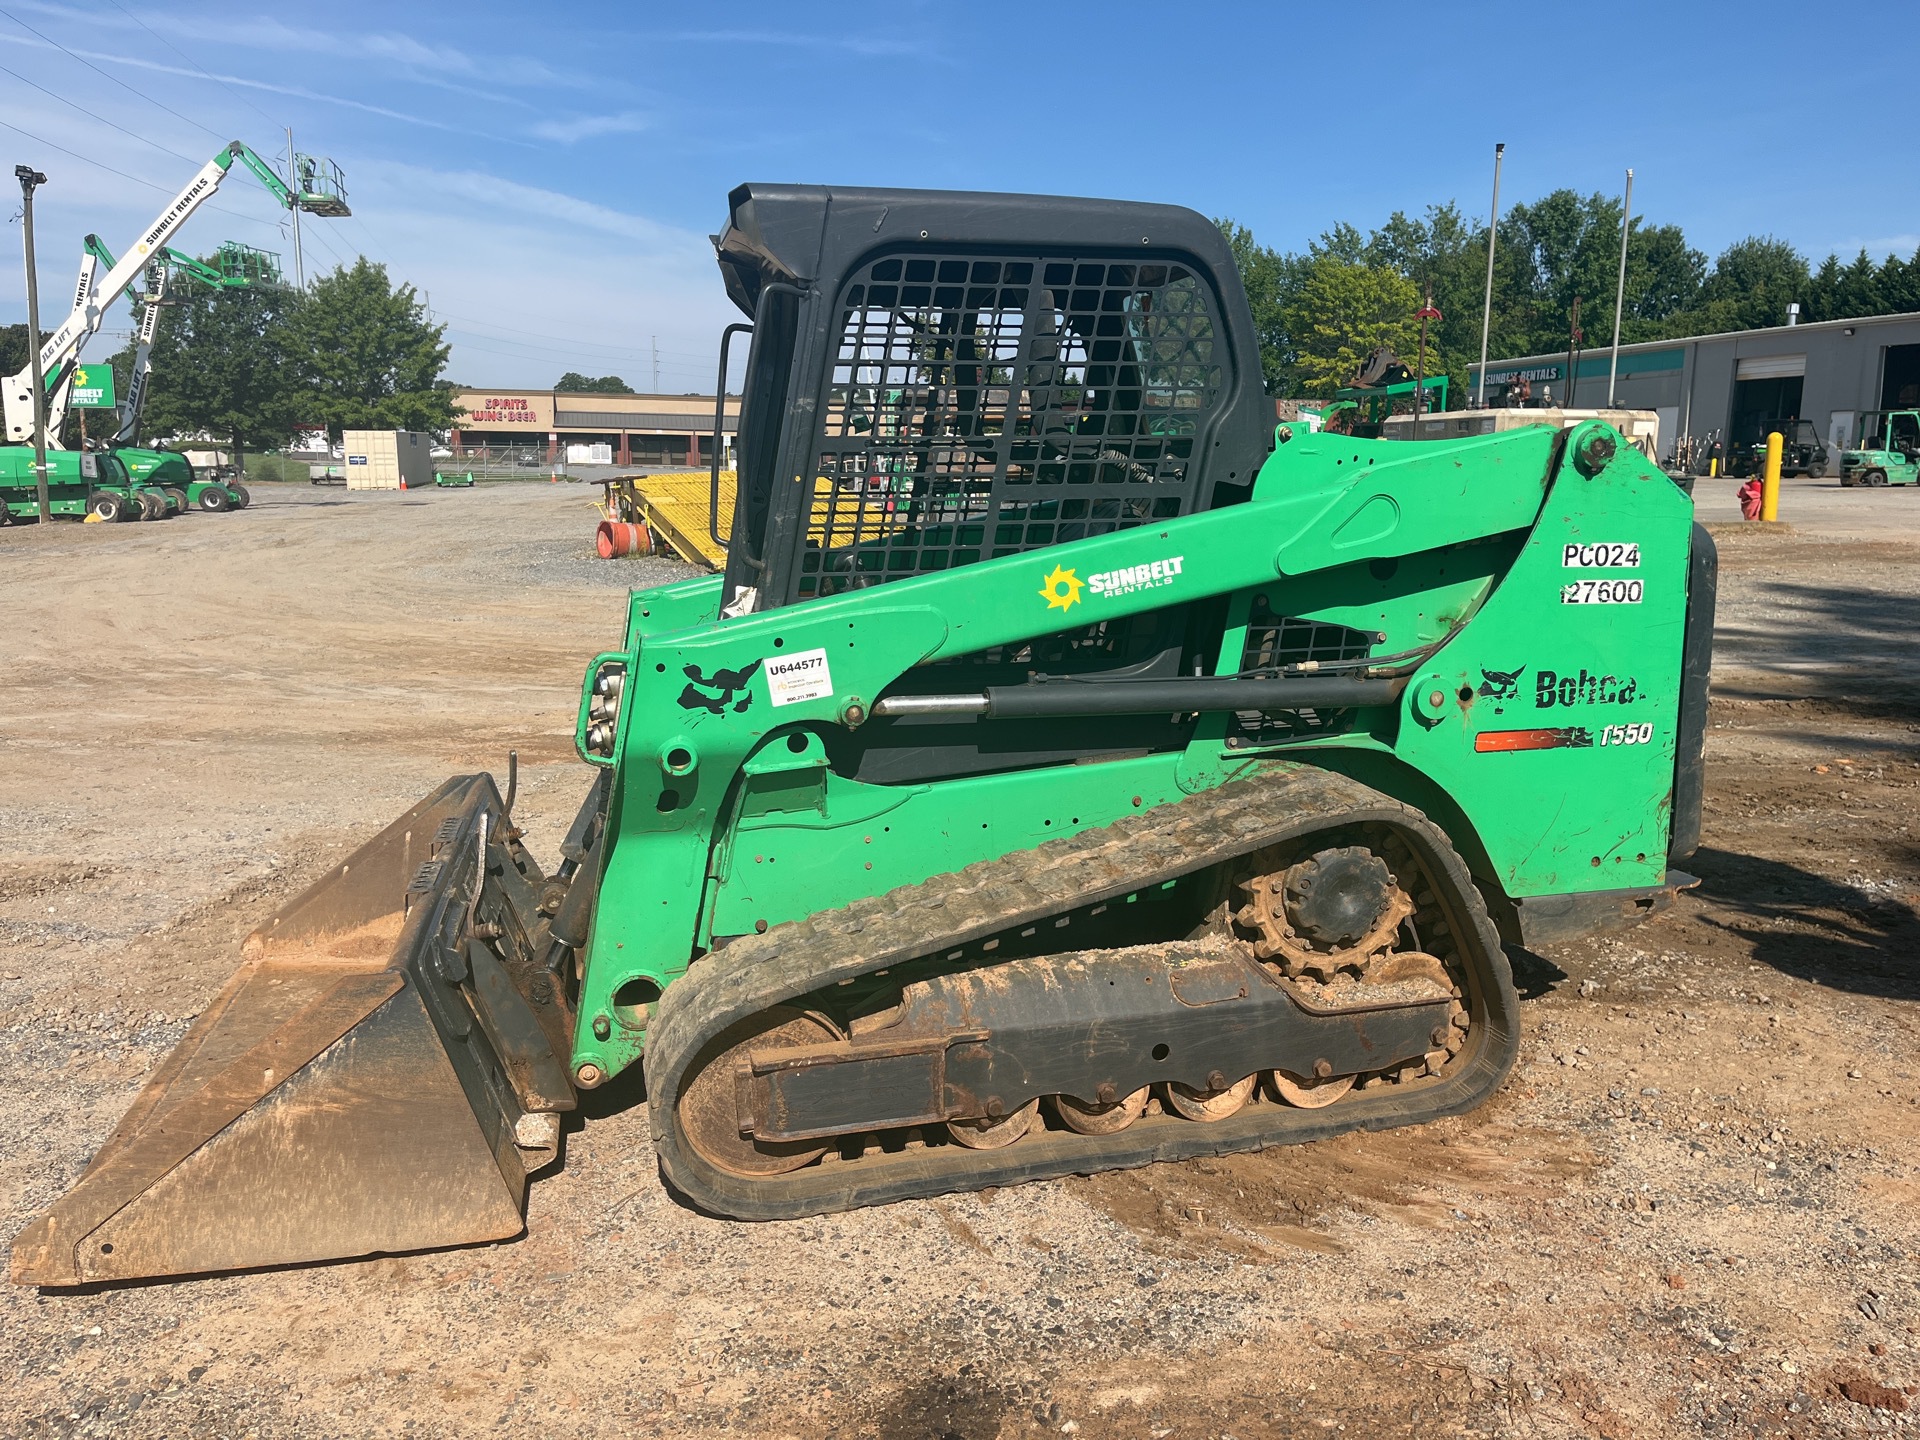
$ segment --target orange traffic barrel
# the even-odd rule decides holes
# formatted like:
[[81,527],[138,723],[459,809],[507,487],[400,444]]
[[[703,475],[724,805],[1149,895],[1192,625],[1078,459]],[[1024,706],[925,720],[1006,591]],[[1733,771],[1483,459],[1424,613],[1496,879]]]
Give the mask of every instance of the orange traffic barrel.
[[601,558],[608,559],[632,555],[646,555],[652,552],[652,538],[645,524],[605,520],[599,523],[596,533],[596,551]]

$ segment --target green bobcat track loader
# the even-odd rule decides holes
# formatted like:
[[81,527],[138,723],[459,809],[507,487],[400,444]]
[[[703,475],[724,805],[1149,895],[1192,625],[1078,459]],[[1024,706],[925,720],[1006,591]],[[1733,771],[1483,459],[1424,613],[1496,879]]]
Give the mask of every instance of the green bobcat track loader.
[[737,1219],[785,1217],[1421,1122],[1474,1108],[1500,1085],[1518,1048],[1517,1002],[1503,946],[1631,920],[1668,900],[1697,838],[1716,566],[1687,495],[1600,421],[1413,446],[1276,427],[1245,295],[1219,230],[1187,209],[1063,198],[753,185],[737,189],[717,248],[728,291],[750,329],[734,518],[723,573],[633,593],[624,645],[588,664],[576,738],[593,783],[551,875],[537,865],[489,775],[451,779],[249,937],[241,969],[151,1081],[76,1185],[14,1243],[15,1280],[60,1285],[401,1251],[515,1236],[529,1176],[556,1160],[579,1092],[642,1075],[661,1175],[688,1204]]

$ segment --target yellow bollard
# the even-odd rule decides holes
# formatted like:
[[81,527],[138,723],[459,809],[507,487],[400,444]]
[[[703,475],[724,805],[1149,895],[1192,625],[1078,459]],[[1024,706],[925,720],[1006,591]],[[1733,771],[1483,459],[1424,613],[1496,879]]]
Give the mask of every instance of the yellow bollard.
[[1710,458],[1709,466],[1709,478],[1716,478],[1718,475],[1718,456]]
[[1765,522],[1777,522],[1783,447],[1783,435],[1776,431],[1768,434],[1762,496],[1761,520]]

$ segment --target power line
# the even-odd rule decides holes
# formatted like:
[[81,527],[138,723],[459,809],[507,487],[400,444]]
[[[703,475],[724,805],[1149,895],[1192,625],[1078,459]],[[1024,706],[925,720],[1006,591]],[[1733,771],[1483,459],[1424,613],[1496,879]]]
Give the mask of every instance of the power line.
[[[37,143],[115,176],[166,194],[174,193],[164,186],[120,170],[36,135],[1,119],[0,125]],[[270,222],[216,205],[208,204],[205,208],[253,223],[266,224]]]
[[[479,338],[516,346],[527,351],[545,351],[558,355],[579,358],[579,352],[585,348],[611,352],[614,347],[594,346],[584,342],[578,343],[540,344],[537,337],[531,342],[525,340],[515,341],[514,336],[532,332],[517,332],[500,327],[484,326],[478,329],[472,329],[465,325],[451,324],[447,327],[451,332],[475,335]],[[604,363],[616,363],[626,360],[640,360],[642,356],[620,353],[603,353],[599,358]],[[440,315],[456,320],[460,318],[441,310]]]
[[0,9],[0,13],[44,42],[54,47],[83,65],[160,109],[223,140],[227,138],[223,133],[190,118],[148,95],[70,50],[23,21],[6,9]]
[[[5,66],[0,66],[0,71],[66,105],[81,114],[110,129],[124,133],[131,133],[79,105],[68,98],[44,87]],[[190,157],[152,140],[147,136],[135,133],[133,137],[155,149],[188,163],[194,163]]]
[[397,264],[385,246],[381,244],[362,217],[356,213],[349,217],[365,234],[372,246],[383,262],[390,266]]
[[[584,364],[626,367],[627,362],[618,357],[584,355],[579,349],[526,344],[497,336],[474,332],[459,326],[449,325],[446,331],[453,336],[471,336],[509,346],[511,350],[492,353],[515,353],[527,358],[573,365]],[[714,357],[702,357],[690,352],[679,352],[682,358],[661,360],[661,368],[692,373],[702,373],[714,365]],[[470,340],[462,339],[458,343],[476,348]]]
[[[465,321],[483,331],[494,331],[497,337],[524,336],[537,340],[557,341],[557,347],[567,351],[586,349],[604,352],[616,359],[649,360],[653,351],[594,342],[570,336],[565,337],[505,326],[439,309],[436,313],[450,320]],[[661,350],[660,355],[704,363],[710,358],[699,353]]]
[[344,268],[347,262],[334,247],[321,229],[315,228],[303,231],[303,238],[317,240],[334,260],[337,267]]
[[[500,350],[466,341],[458,342],[458,348],[523,360],[534,360],[543,363],[564,363],[549,361],[546,357],[507,350]],[[704,371],[692,365],[663,366],[663,369],[680,372],[689,375],[710,376],[711,366]]]
[[276,128],[282,128],[279,122],[267,114],[245,96],[224,81],[206,71],[170,41],[147,25],[117,0],[109,0],[114,6],[183,60],[202,76],[219,84]]

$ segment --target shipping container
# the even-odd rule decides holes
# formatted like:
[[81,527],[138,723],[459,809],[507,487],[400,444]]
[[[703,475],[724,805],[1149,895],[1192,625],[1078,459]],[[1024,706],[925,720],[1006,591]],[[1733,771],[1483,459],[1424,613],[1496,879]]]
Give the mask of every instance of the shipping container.
[[425,487],[433,485],[432,437],[426,432],[391,430],[346,430],[343,437],[345,474],[348,490],[388,490]]

